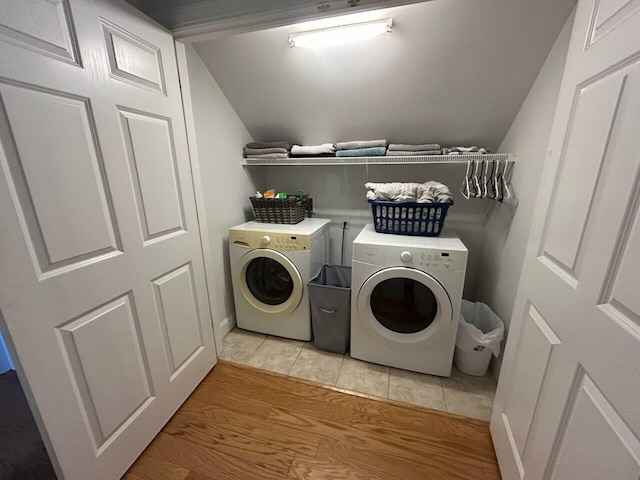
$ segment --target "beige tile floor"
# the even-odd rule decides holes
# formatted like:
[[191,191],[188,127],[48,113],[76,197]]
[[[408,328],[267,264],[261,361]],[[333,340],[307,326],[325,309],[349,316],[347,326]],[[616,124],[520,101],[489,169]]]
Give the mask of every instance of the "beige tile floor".
[[314,348],[313,343],[286,339],[250,332],[236,328],[223,339],[223,349],[218,358],[242,364],[357,392],[395,400],[488,421],[497,382],[490,374],[483,377],[468,376],[454,368],[451,378],[444,378],[397,369],[352,359],[348,354],[344,355],[325,352]]

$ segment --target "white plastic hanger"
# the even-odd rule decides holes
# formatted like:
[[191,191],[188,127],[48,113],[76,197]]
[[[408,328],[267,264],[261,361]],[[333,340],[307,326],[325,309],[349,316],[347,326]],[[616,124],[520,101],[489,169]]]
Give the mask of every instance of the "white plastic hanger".
[[487,173],[488,175],[489,166],[489,162],[484,160],[482,160],[482,170],[481,168],[482,176],[482,185],[483,189],[482,196],[484,198],[488,198]]
[[509,167],[509,162],[505,160],[504,163],[505,164],[501,180],[502,180],[503,188],[504,192],[503,193],[503,200],[511,198],[511,192],[509,186],[509,182],[507,178],[508,171]]
[[475,193],[474,197],[478,198],[482,198],[482,191],[479,180],[478,175],[478,170],[480,165],[480,161],[474,160],[474,166],[473,181]]
[[471,167],[471,163],[470,159],[467,163],[467,167],[465,175],[465,177],[460,188],[461,193],[467,200],[471,198],[471,195],[469,181],[469,176]]

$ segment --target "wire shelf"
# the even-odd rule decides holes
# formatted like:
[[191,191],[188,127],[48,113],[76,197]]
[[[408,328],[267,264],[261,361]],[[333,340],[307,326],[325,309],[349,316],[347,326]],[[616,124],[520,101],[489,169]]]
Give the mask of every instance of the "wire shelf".
[[502,153],[500,154],[481,154],[447,155],[403,156],[382,156],[360,157],[308,157],[277,159],[258,159],[242,158],[241,164],[247,166],[320,166],[343,165],[391,165],[414,164],[465,164],[470,161],[502,161],[515,162],[517,158],[517,154],[509,153]]

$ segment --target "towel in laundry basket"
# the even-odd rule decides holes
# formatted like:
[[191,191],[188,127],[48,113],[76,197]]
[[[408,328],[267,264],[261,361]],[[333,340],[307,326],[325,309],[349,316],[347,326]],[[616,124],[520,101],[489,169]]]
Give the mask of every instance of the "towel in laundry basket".
[[439,182],[433,181],[429,181],[424,183],[406,183],[402,182],[382,183],[365,183],[367,190],[367,200],[398,201],[412,201],[420,203],[451,203],[453,198],[451,191],[447,186]]

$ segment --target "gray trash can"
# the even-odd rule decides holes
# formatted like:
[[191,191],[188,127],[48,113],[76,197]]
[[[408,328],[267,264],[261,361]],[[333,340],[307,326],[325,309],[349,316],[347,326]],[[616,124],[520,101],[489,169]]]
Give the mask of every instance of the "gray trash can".
[[349,345],[350,335],[351,283],[351,266],[324,265],[319,274],[308,283],[309,291],[314,346],[319,349],[339,353],[346,353]]

